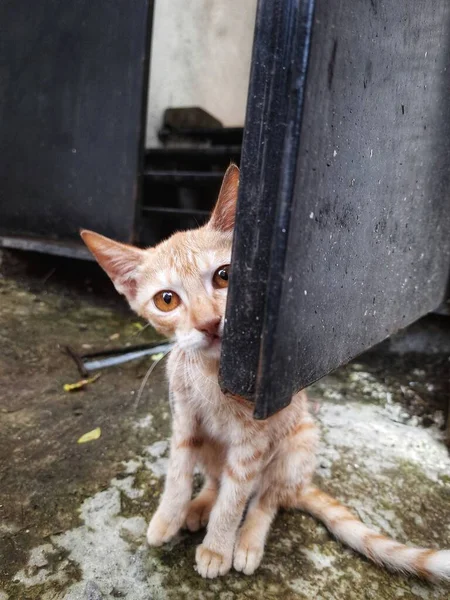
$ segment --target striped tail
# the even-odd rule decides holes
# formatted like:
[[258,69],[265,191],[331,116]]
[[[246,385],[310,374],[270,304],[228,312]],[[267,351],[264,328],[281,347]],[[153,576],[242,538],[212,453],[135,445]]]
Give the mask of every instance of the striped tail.
[[303,491],[296,504],[298,508],[307,512],[318,519],[340,540],[375,563],[397,571],[415,575],[427,579],[437,581],[450,581],[450,550],[437,551],[429,549],[411,547],[404,545],[374,531],[362,523],[357,517],[338,501],[314,486],[310,486]]

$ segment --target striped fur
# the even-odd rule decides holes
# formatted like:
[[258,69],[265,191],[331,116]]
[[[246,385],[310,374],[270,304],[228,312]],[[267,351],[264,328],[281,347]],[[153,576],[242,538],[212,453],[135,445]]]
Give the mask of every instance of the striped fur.
[[395,541],[373,530],[365,525],[350,511],[336,500],[314,486],[310,486],[300,493],[296,506],[322,521],[332,534],[356,551],[362,554],[377,564],[396,571],[414,575],[431,580],[450,580],[450,550],[433,550],[408,546]]
[[[227,287],[213,286],[215,270],[231,261],[232,232],[238,184],[238,169],[232,165],[226,174],[212,219],[207,225],[195,231],[177,233],[154,249],[142,250],[114,242],[91,232],[83,232],[83,238],[118,290],[126,296],[131,307],[165,335],[175,337],[177,343],[167,362],[173,422],[169,469],[161,502],[149,525],[147,536],[149,545],[160,545],[168,541],[184,526],[194,532],[207,524],[207,533],[196,554],[197,570],[204,577],[223,575],[233,566],[237,570],[250,575],[257,569],[263,557],[265,541],[272,522],[279,508],[299,508],[319,518],[337,538],[378,564],[429,579],[450,579],[450,551],[437,551],[408,547],[391,540],[367,527],[337,501],[311,485],[316,463],[318,431],[308,411],[306,395],[302,392],[295,395],[290,405],[266,421],[255,421],[252,416],[253,406],[242,398],[222,395],[218,382],[220,339],[223,329]],[[171,289],[181,300],[174,311],[160,312],[153,301],[155,293]],[[198,465],[205,475],[205,484],[198,497],[192,500],[194,469]],[[218,324],[215,341],[206,332],[212,323]]]

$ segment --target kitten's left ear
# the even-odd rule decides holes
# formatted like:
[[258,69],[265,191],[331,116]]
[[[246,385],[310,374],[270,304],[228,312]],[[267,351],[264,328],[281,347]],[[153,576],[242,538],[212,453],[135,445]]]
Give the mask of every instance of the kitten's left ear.
[[209,222],[208,226],[219,231],[232,231],[234,227],[239,184],[239,176],[240,172],[238,167],[232,163],[228,168],[224,176],[218,199]]
[[94,232],[86,230],[81,230],[80,234],[84,242],[96,259],[99,264],[108,275],[119,293],[125,295],[130,305],[136,297],[139,276],[139,268],[143,263],[145,255],[144,251],[138,248],[125,244],[114,241],[106,237]]

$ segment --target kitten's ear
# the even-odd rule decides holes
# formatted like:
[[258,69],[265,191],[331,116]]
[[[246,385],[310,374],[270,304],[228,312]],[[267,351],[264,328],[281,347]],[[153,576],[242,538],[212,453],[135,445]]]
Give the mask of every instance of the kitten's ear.
[[144,257],[144,251],[132,246],[117,242],[94,232],[86,230],[81,230],[80,234],[84,242],[96,259],[99,264],[109,276],[118,292],[126,296],[130,304],[136,296],[139,273],[139,266],[143,263]]
[[224,176],[218,199],[214,209],[210,220],[208,224],[211,228],[221,231],[231,231],[234,227],[239,184],[239,169],[233,162],[228,168]]

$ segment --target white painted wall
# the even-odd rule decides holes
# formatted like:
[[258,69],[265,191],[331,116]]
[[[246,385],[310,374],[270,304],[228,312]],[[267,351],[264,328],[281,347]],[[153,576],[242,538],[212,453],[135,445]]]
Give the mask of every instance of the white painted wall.
[[157,132],[161,125],[164,110],[168,107],[200,106],[228,126],[240,126],[244,124],[255,17],[257,0],[155,0],[150,72],[150,79],[146,144],[148,148],[158,146]]

